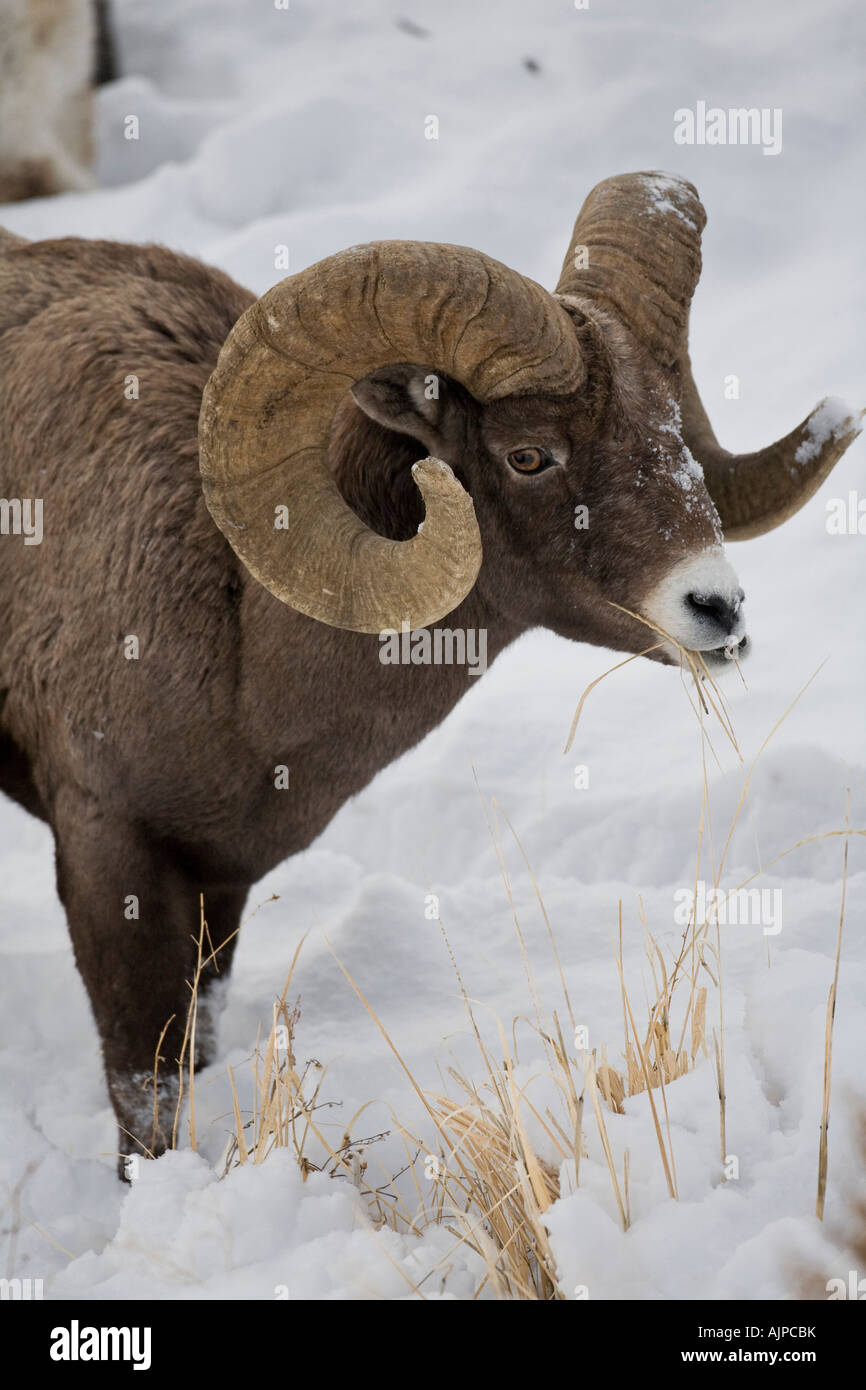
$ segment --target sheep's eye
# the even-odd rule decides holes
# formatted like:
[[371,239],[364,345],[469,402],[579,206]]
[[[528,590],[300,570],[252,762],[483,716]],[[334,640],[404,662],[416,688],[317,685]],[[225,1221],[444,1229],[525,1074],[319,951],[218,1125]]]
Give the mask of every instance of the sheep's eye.
[[507,456],[507,463],[517,471],[524,473],[536,473],[543,470],[555,461],[547,449],[535,447],[527,447],[512,451]]

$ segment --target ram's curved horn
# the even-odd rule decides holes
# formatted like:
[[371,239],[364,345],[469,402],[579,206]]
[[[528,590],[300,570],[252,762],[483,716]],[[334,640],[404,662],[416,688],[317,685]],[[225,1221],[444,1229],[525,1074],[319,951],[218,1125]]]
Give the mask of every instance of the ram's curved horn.
[[783,439],[750,454],[732,454],[719,445],[697,391],[686,348],[680,362],[682,424],[683,440],[703,467],[707,488],[718,510],[726,540],[747,540],[774,529],[795,514],[816,492],[861,429],[862,412],[853,415],[843,402],[833,398],[822,400],[804,421]]
[[462,247],[395,241],[356,246],[279,283],[245,313],[230,333],[204,394],[199,427],[201,469],[206,501],[214,519],[251,573],[284,603],[322,622],[361,632],[424,626],[452,611],[473,586],[481,561],[481,541],[471,499],[447,466],[430,458],[414,465],[414,476],[425,502],[425,519],[414,539],[391,542],[370,530],[346,504],[324,462],[328,434],[336,406],[352,385],[377,368],[396,363],[419,363],[456,379],[480,402],[529,391],[571,393],[582,385],[584,368],[571,319],[543,288],[477,251]]
[[612,177],[598,184],[588,195],[578,216],[557,287],[557,293],[597,301],[614,311],[663,367],[673,367],[679,359],[686,334],[690,304],[701,270],[700,236],[707,218],[693,185],[662,173],[636,173]]
[[606,305],[632,330],[662,367],[673,369],[672,387],[681,395],[682,438],[704,470],[707,487],[718,510],[727,540],[738,540],[760,535],[785,521],[812,496],[860,429],[859,420],[837,401],[824,401],[787,437],[746,456],[729,453],[718,444],[695,386],[688,350],[689,306],[701,269],[700,238],[707,217],[692,184],[655,171],[608,178],[593,189],[580,211],[557,289],[560,294]]

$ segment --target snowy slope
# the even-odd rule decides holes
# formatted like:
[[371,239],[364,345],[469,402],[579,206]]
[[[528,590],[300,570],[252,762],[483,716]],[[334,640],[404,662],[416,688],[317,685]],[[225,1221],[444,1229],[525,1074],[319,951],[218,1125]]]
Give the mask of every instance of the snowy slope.
[[[866,205],[862,162],[864,10],[853,0],[694,5],[693,0],[595,0],[583,11],[562,0],[304,3],[280,11],[264,0],[114,0],[125,78],[100,93],[100,190],[0,209],[0,223],[28,236],[81,235],[159,241],[217,264],[259,293],[279,278],[274,248],[287,245],[293,272],[353,242],[403,237],[474,245],[552,286],[581,200],[597,179],[636,168],[669,168],[694,180],[710,215],[692,329],[694,370],[720,437],[730,448],[752,448],[787,431],[827,391],[864,405],[862,230]],[[357,981],[422,1086],[434,1086],[452,1057],[476,1070],[476,1055],[438,924],[425,918],[425,895],[434,892],[469,994],[507,1026],[530,1009],[513,919],[474,778],[511,818],[540,884],[579,1019],[615,1055],[622,1041],[621,1000],[611,941],[622,899],[627,979],[637,1008],[650,988],[637,900],[658,940],[674,948],[673,892],[692,881],[701,791],[699,731],[676,673],[635,661],[590,695],[571,754],[561,753],[580,692],[617,658],[534,632],[504,655],[443,725],[343,810],[312,849],[259,884],[250,904],[265,903],[243,933],[222,1026],[220,1062],[198,1081],[200,1154],[169,1153],[124,1191],[113,1176],[114,1125],[101,1078],[97,1039],[54,894],[51,837],[8,803],[0,804],[0,945],[3,985],[0,1128],[5,1274],[45,1278],[48,1296],[257,1297],[405,1297],[426,1274],[425,1295],[471,1295],[480,1267],[442,1228],[419,1237],[369,1231],[350,1186],[315,1175],[305,1184],[285,1153],[219,1181],[215,1169],[230,1123],[225,1066],[248,1058],[301,935],[299,1054],[329,1063],[326,1096],[344,1103],[328,1122],[333,1139],[367,1101],[360,1133],[393,1129],[393,1116],[426,1134],[418,1100],[336,964],[324,936]],[[825,1012],[839,915],[842,839],[818,839],[766,870],[761,885],[782,890],[783,929],[723,928],[729,1153],[739,1158],[739,1180],[720,1183],[716,1083],[708,1058],[667,1090],[680,1201],[668,1197],[645,1094],[607,1124],[618,1162],[630,1148],[632,1229],[622,1234],[597,1133],[589,1123],[580,1189],[555,1204],[549,1223],[564,1292],[585,1284],[592,1298],[788,1297],[793,1252],[810,1251],[829,1275],[846,1275],[844,1187],[859,1179],[847,1124],[853,1096],[866,1094],[860,1067],[866,1012],[866,853],[852,839],[836,1027],[827,1222],[819,1232],[814,1209]],[[730,550],[749,598],[748,688],[726,687],[746,764],[810,676],[821,669],[763,755],[728,855],[724,884],[734,886],[798,840],[842,827],[849,787],[852,825],[866,827],[864,537],[827,534],[826,501],[862,487],[866,447],[858,440],[811,503],[780,531]],[[783,109],[783,151],[673,144],[674,110],[707,103]],[[506,840],[515,904],[543,998],[558,1009],[560,993],[543,920],[517,846]],[[711,767],[714,835],[722,842],[742,788],[742,769],[717,737],[723,771]],[[539,1044],[523,1029],[520,1062],[526,1078],[543,1066]],[[403,1147],[393,1135],[374,1151],[388,1173],[403,1166]],[[139,116],[140,140],[123,139],[127,115]],[[574,765],[589,767],[589,789],[575,789]],[[740,399],[722,394],[730,373],[740,377]],[[427,116],[439,116],[439,140],[424,139]]]

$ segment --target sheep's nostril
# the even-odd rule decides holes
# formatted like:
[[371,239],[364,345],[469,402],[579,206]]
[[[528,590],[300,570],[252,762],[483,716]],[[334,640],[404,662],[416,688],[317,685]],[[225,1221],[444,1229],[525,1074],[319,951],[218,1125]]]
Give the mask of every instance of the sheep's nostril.
[[691,592],[686,597],[686,605],[700,618],[710,618],[716,621],[726,634],[732,632],[736,626],[740,606],[744,596],[741,589],[735,598],[726,595]]

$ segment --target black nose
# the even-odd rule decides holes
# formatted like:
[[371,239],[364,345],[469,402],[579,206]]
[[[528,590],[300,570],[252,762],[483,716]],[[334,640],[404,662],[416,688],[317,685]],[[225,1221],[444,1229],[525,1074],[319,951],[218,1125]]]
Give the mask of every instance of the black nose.
[[687,595],[686,603],[698,616],[711,618],[717,622],[726,635],[732,632],[736,625],[740,607],[745,597],[744,592],[740,589],[736,596],[694,592]]

